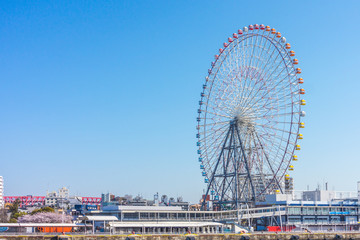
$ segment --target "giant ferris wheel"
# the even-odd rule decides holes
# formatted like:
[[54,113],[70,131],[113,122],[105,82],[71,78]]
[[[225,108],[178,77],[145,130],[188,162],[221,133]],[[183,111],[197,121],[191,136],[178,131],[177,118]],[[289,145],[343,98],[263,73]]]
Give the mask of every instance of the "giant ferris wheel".
[[197,142],[200,167],[207,187],[203,201],[203,207],[210,201],[221,209],[236,209],[245,204],[253,204],[258,201],[263,201],[266,194],[285,193],[290,189],[289,184],[290,178],[289,171],[295,170],[292,161],[297,161],[296,151],[300,149],[299,139],[304,138],[299,130],[305,126],[301,119],[305,116],[305,112],[300,108],[307,103],[302,97],[305,91],[301,86],[304,80],[300,77],[301,69],[297,67],[298,61],[295,57],[295,53],[282,35],[273,28],[267,26],[255,24],[241,29],[225,42],[213,61],[203,84],[199,105],[197,121]]

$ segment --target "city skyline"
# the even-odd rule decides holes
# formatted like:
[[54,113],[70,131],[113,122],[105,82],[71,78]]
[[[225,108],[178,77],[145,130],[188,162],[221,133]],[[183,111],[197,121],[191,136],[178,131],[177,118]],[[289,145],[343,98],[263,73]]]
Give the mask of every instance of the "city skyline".
[[305,129],[298,161],[293,174],[296,190],[313,189],[328,182],[330,190],[356,191],[358,160],[356,148],[356,138],[360,133],[357,121],[360,115],[353,107],[358,105],[357,94],[360,84],[356,77],[360,53],[356,24],[360,19],[358,2],[350,1],[346,4],[322,1],[316,2],[307,1],[290,3],[283,1],[274,2],[269,6],[264,0],[256,3],[231,1],[225,4],[221,1],[137,2],[126,1],[120,2],[19,2],[7,1],[2,3],[0,18],[3,25],[0,29],[1,75],[1,101],[2,110],[0,146],[1,169],[0,176],[4,176],[5,195],[39,194],[63,186],[80,195],[98,196],[103,192],[111,192],[117,195],[132,194],[149,198],[158,191],[175,197],[182,196],[191,202],[198,202],[205,187],[197,159],[196,148],[196,113],[202,85],[213,57],[228,37],[238,29],[251,24],[266,24],[281,32],[292,45],[303,71],[306,105]]

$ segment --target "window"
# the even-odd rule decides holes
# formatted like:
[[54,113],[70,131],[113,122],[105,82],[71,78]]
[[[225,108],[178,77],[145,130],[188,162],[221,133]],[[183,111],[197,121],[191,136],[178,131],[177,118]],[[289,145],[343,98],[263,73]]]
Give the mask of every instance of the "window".
[[301,222],[301,217],[299,216],[290,216],[292,217],[288,217],[288,223],[291,224],[300,224]]
[[297,215],[301,214],[301,208],[299,207],[289,207],[288,210],[288,214],[291,215]]
[[315,208],[313,207],[304,207],[303,210],[303,214],[310,215],[314,215],[315,213]]
[[148,219],[149,218],[149,214],[147,213],[140,213],[140,218],[143,219]]
[[331,223],[340,223],[340,217],[338,216],[331,216]]
[[138,218],[138,213],[124,213],[124,219],[127,220],[137,220]]
[[317,212],[318,215],[328,215],[329,213],[329,208],[327,207],[318,207]]
[[304,217],[303,223],[306,224],[315,224],[315,217]]

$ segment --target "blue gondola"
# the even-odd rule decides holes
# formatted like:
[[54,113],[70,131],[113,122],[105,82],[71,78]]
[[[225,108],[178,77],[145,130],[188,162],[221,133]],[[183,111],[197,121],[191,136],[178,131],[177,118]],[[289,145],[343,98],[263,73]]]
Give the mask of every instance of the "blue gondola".
[[219,200],[219,196],[217,194],[215,197],[215,200]]
[[197,142],[197,146],[200,146],[200,142]]
[[198,109],[198,113],[201,113],[201,109]]
[[203,105],[203,101],[199,101],[199,105]]
[[202,176],[206,176],[206,172],[202,172]]
[[197,117],[197,121],[200,122],[200,117]]
[[200,154],[201,154],[201,150],[198,150],[197,153]]
[[200,138],[200,134],[196,134],[196,138]]
[[213,189],[211,192],[211,195],[215,195],[215,191]]
[[205,179],[205,183],[208,183],[209,181],[206,177]]
[[200,165],[200,169],[204,169],[204,165]]

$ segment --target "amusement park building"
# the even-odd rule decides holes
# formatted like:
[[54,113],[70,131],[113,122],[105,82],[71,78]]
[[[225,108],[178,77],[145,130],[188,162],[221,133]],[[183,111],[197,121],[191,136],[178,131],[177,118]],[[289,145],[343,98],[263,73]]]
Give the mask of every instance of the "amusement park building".
[[[106,206],[102,210],[90,211],[84,212],[88,216],[113,216],[117,218],[117,222],[139,223],[144,222],[210,222],[214,221],[219,223],[245,226],[251,226],[258,230],[265,230],[269,226],[274,226],[285,229],[301,227],[316,231],[316,230],[325,229],[329,231],[357,229],[358,225],[360,211],[357,197],[355,192],[340,192],[316,190],[314,191],[304,191],[291,194],[280,194],[268,195],[265,202],[258,202],[255,208],[249,208],[245,206],[237,210],[219,211],[194,211],[184,210],[179,207],[157,206]],[[297,196],[302,196],[298,200]]]

